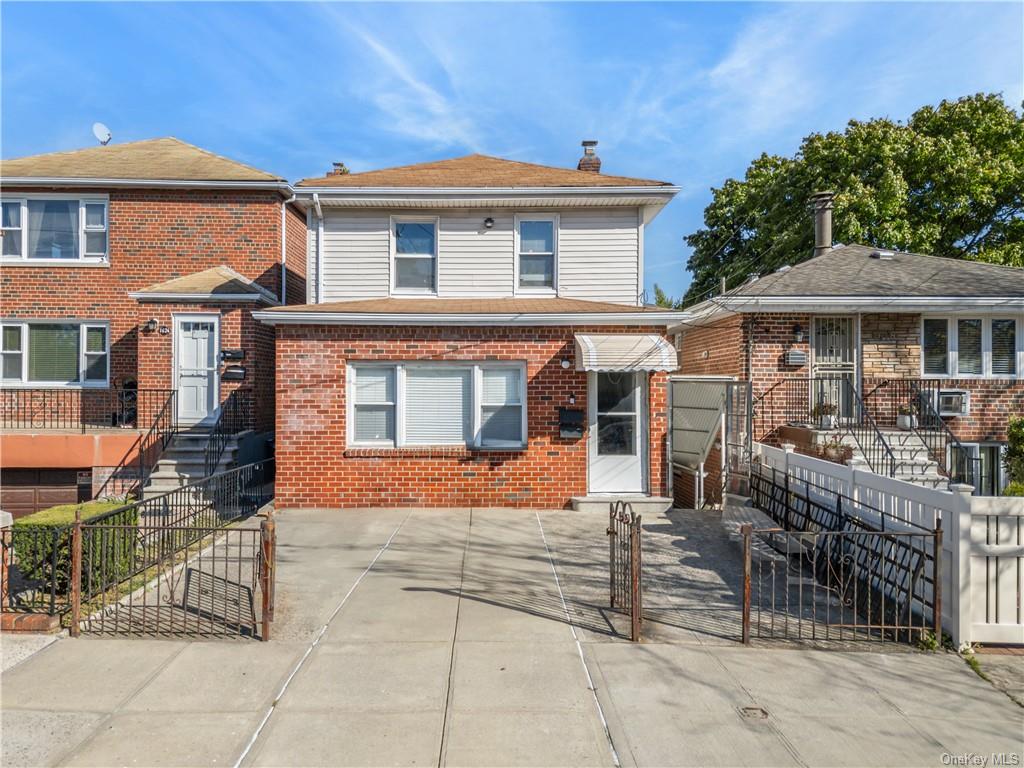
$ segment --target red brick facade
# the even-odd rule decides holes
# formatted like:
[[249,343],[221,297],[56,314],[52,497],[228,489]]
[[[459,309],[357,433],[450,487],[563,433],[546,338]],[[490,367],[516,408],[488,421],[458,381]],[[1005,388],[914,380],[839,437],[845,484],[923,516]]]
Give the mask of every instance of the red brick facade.
[[[171,329],[171,312],[216,312],[222,316],[222,347],[240,347],[246,350],[247,380],[240,385],[253,387],[257,410],[268,428],[273,424],[273,331],[255,322],[249,314],[258,304],[141,304],[127,295],[146,286],[224,264],[279,295],[282,279],[281,195],[272,191],[239,191],[110,189],[108,215],[109,265],[0,265],[0,297],[4,319],[62,319],[101,320],[110,322],[110,384],[116,388],[133,379],[140,388],[171,388],[173,334],[141,331],[141,325],[155,317],[160,325]],[[287,292],[292,302],[305,301],[305,217],[290,208],[284,217],[286,233]],[[222,399],[239,384],[222,382]],[[75,190],[36,190],[32,191],[74,193]],[[89,194],[105,191],[90,189]]]
[[[558,435],[558,408],[569,405],[569,394],[575,395],[574,408],[587,409],[587,373],[575,371],[574,332],[661,333],[659,328],[597,328],[537,327],[523,328],[312,326],[277,326],[277,463],[276,492],[278,507],[431,506],[498,506],[562,508],[587,492],[587,437],[566,440]],[[484,450],[461,448],[353,449],[346,446],[346,363],[366,361],[465,361],[510,360],[527,362],[527,448],[520,450]],[[648,480],[651,493],[665,494],[665,447],[667,427],[667,373],[653,373],[648,376],[649,411]],[[569,369],[561,367],[563,358],[571,362]]]
[[[755,439],[771,440],[772,431],[790,419],[787,405],[779,395],[782,381],[791,378],[805,378],[811,375],[810,331],[812,316],[807,314],[773,313],[731,316],[705,326],[686,330],[679,341],[680,373],[689,375],[708,374],[731,374],[752,382],[755,405]],[[864,313],[860,319],[860,364],[863,378],[861,391],[874,413],[891,412],[893,404],[887,401],[886,381],[921,379],[920,313]],[[964,442],[1006,441],[1006,429],[1009,416],[1024,413],[1024,379],[965,378],[940,380],[942,388],[967,390],[971,392],[971,411],[969,416],[945,420],[953,433]],[[792,349],[804,352],[809,365],[793,366],[786,363],[786,352]],[[797,326],[804,332],[802,341],[795,340]]]

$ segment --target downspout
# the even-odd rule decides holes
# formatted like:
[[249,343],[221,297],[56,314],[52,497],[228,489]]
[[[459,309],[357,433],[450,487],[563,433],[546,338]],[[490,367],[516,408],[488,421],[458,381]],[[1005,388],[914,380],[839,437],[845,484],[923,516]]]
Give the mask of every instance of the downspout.
[[323,215],[318,193],[314,193],[313,196],[314,207],[317,218],[316,260],[317,275],[316,276],[316,303],[322,303],[323,291],[323,258],[322,245],[324,228]]
[[286,212],[287,206],[295,200],[297,196],[293,195],[282,202],[281,211],[281,280],[280,302],[283,305],[287,304],[286,283],[287,279],[286,254]]

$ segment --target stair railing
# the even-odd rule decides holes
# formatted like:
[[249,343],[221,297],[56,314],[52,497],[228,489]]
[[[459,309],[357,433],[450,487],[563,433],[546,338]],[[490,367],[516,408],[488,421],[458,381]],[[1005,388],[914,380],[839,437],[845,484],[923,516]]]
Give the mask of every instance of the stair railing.
[[942,418],[937,408],[932,388],[928,387],[926,382],[910,381],[910,387],[914,397],[908,407],[918,418],[913,430],[926,446],[930,458],[937,463],[941,472],[949,478],[950,483],[959,483],[972,485],[978,491],[980,476],[980,457],[973,456],[967,451]]
[[897,464],[894,454],[887,440],[861,398],[851,379],[844,377],[846,395],[853,407],[852,417],[844,425],[853,437],[872,472],[890,477],[895,475]]
[[[176,390],[170,390],[166,399],[157,412],[147,433],[139,437],[125,454],[101,487],[95,497],[102,498],[114,495],[118,496],[139,493],[146,485],[158,461],[177,430]],[[129,467],[132,463],[137,463],[138,486],[120,487],[119,492],[115,492],[115,483],[122,482]]]
[[215,474],[228,442],[230,438],[250,425],[252,413],[252,391],[248,389],[232,391],[222,404],[216,421],[211,430],[204,454],[204,478]]

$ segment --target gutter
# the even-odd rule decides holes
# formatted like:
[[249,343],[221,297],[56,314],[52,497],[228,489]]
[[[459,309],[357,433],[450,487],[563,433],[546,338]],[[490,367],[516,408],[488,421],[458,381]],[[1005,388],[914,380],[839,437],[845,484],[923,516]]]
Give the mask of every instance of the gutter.
[[286,258],[286,211],[289,204],[295,201],[296,197],[293,193],[290,197],[282,202],[281,211],[281,279],[280,302],[282,305],[287,303],[286,292],[287,273]]
[[273,296],[249,293],[239,294],[230,294],[224,293],[210,294],[148,292],[130,292],[126,294],[131,298],[141,302],[152,301],[159,302],[166,301],[186,303],[248,302],[261,302],[270,305],[277,305],[277,301]]
[[269,325],[407,325],[428,326],[443,325],[466,326],[561,326],[565,325],[666,326],[679,322],[685,315],[677,312],[652,313],[646,312],[597,313],[376,313],[313,311],[267,311],[253,312],[253,317]]
[[631,195],[676,195],[681,189],[676,186],[652,186],[630,187],[626,186],[568,187],[356,187],[349,186],[335,187],[320,186],[305,187],[300,184],[293,189],[296,195],[312,194],[314,198],[321,193],[335,195],[376,195],[387,197],[402,195],[425,197],[440,195],[455,195],[489,197],[499,194],[521,196],[582,194]]
[[57,177],[3,177],[0,181],[5,187],[16,186],[65,187],[124,187],[147,188],[163,187],[172,188],[201,188],[247,190],[271,190],[289,194],[294,194],[291,185],[285,181],[233,181],[211,180],[136,179]]
[[323,214],[318,193],[313,193],[313,201],[317,219],[316,260],[317,269],[316,278],[316,303],[321,303],[323,299],[323,249],[324,221]]

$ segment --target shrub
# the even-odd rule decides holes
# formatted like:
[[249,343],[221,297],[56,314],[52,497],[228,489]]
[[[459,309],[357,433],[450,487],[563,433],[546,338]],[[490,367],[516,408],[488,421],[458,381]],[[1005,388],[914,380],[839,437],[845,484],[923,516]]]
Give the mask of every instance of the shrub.
[[[1004,458],[1006,468],[1012,483],[1024,484],[1024,416],[1010,418],[1007,425],[1008,443]],[[1017,493],[1012,495],[1024,495]]]
[[1004,489],[1002,494],[1003,496],[1024,497],[1024,482],[1018,481],[1011,481]]
[[13,523],[11,537],[17,569],[24,578],[39,585],[47,591],[52,587],[61,598],[69,593],[71,572],[71,542],[76,509],[81,509],[83,523],[100,522],[109,525],[126,527],[83,531],[82,566],[83,594],[90,594],[127,576],[133,561],[137,538],[138,510],[132,506],[110,517],[101,517],[124,506],[122,502],[109,500],[56,506],[18,519]]

